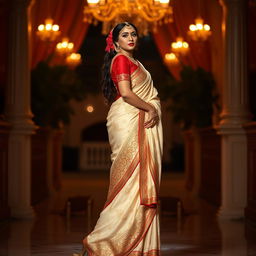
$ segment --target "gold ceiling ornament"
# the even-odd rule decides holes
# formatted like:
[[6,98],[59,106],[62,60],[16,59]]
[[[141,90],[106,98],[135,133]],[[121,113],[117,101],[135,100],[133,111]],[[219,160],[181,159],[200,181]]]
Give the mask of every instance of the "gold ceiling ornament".
[[65,36],[62,40],[62,42],[60,42],[56,45],[56,49],[57,53],[59,53],[61,55],[66,55],[72,53],[74,46],[75,45],[71,42],[68,41],[70,40],[66,37]]
[[37,34],[41,40],[45,41],[49,41],[50,42],[55,41],[60,34],[59,27],[59,25],[55,24],[53,24],[53,19],[49,18],[48,18],[46,19],[45,20],[45,24],[41,24],[39,25],[37,30]]
[[199,41],[204,41],[208,39],[208,38],[211,34],[210,26],[208,24],[204,24],[204,22],[202,18],[201,17],[197,17],[199,18],[195,19],[195,24],[191,24],[189,27],[188,35],[190,36],[192,40]]
[[172,8],[169,3],[169,0],[86,0],[86,4],[84,10],[84,21],[90,23],[97,24],[99,21],[103,23],[102,30],[102,34],[108,34],[111,29],[117,24],[121,22],[127,21],[132,22],[138,29],[141,35],[147,35],[149,31],[156,31],[158,25],[164,23],[168,23],[173,21],[172,14]]
[[172,50],[172,52],[176,54],[176,56],[185,55],[188,53],[189,49],[189,44],[187,42],[183,41],[183,38],[181,37],[177,37],[176,42],[174,42],[171,44]]
[[175,54],[171,52],[172,53],[166,53],[165,56],[165,62],[168,64],[174,65],[178,65],[179,64],[179,60]]
[[79,63],[80,65],[82,61],[81,54],[77,53],[72,53],[66,57],[66,62],[69,67],[73,68],[79,65]]

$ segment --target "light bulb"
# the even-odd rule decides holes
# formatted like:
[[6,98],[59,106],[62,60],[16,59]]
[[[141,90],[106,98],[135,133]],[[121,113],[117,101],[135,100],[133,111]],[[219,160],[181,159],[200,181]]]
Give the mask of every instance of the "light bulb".
[[209,31],[210,31],[210,26],[207,24],[204,25],[204,30]]
[[203,29],[203,25],[199,23],[197,23],[196,26],[198,30],[202,30]]
[[55,25],[52,26],[52,30],[54,31],[58,31],[59,30],[59,26],[55,24]]
[[196,30],[196,26],[193,24],[192,23],[189,27],[189,28],[191,31],[195,31]]
[[38,30],[41,31],[43,31],[45,26],[42,24],[38,26]]

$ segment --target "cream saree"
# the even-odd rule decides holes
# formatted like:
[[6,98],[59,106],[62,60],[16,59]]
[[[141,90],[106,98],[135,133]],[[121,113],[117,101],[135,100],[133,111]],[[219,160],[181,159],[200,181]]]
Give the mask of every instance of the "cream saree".
[[[158,196],[161,168],[162,144],[162,129],[161,120],[154,128],[145,129],[144,125],[146,113],[124,102],[121,97],[112,104],[107,117],[107,126],[112,153],[111,157],[112,163],[110,174],[110,183],[107,201],[94,229],[83,241],[89,255],[90,256],[160,256],[160,235],[158,213]],[[160,103],[149,72],[139,63],[139,67],[132,73],[131,78],[132,89],[139,97],[155,106],[161,117]]]

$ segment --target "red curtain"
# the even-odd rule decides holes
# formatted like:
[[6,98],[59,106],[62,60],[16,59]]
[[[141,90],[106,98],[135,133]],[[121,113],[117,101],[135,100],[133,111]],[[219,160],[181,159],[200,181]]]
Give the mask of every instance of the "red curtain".
[[[159,27],[157,32],[153,33],[153,36],[160,53],[163,58],[165,54],[171,52],[171,43],[175,41],[178,36],[184,37],[182,38],[189,43],[190,49],[189,53],[184,57],[183,56],[181,60],[183,64],[192,66],[194,68],[199,66],[207,70],[211,70],[211,54],[210,45],[208,41],[204,42],[196,42],[191,40],[187,34],[188,29],[190,24],[194,23],[195,18],[196,18],[200,15],[204,18],[204,22],[209,24],[209,21],[207,21],[207,2],[212,0],[200,1],[201,5],[199,9],[199,1],[176,0],[172,2],[173,10],[173,17],[174,21],[173,23],[165,24]],[[166,64],[171,73],[177,78],[179,77],[179,73],[181,68],[180,66],[173,66],[169,64]]]
[[[83,0],[37,0],[33,6],[31,15],[32,21],[32,62],[31,64],[32,68],[35,67],[38,62],[47,58],[49,55],[54,53],[57,42],[61,41],[62,37],[68,37],[70,41],[74,43],[74,53],[80,48],[85,36],[88,29],[88,24],[83,21],[83,12],[85,1]],[[54,20],[54,24],[58,24],[60,27],[61,34],[56,42],[52,43],[47,43],[40,40],[36,33],[38,25],[42,24],[48,16]],[[58,57],[55,54],[51,62],[52,63],[58,63],[64,60]]]

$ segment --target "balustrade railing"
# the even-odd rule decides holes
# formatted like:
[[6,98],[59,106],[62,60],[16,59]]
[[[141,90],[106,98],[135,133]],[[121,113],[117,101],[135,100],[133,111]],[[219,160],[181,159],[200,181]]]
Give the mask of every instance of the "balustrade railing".
[[110,158],[111,150],[108,142],[85,142],[81,145],[80,154],[80,169],[83,170],[106,170],[110,168],[111,163]]

